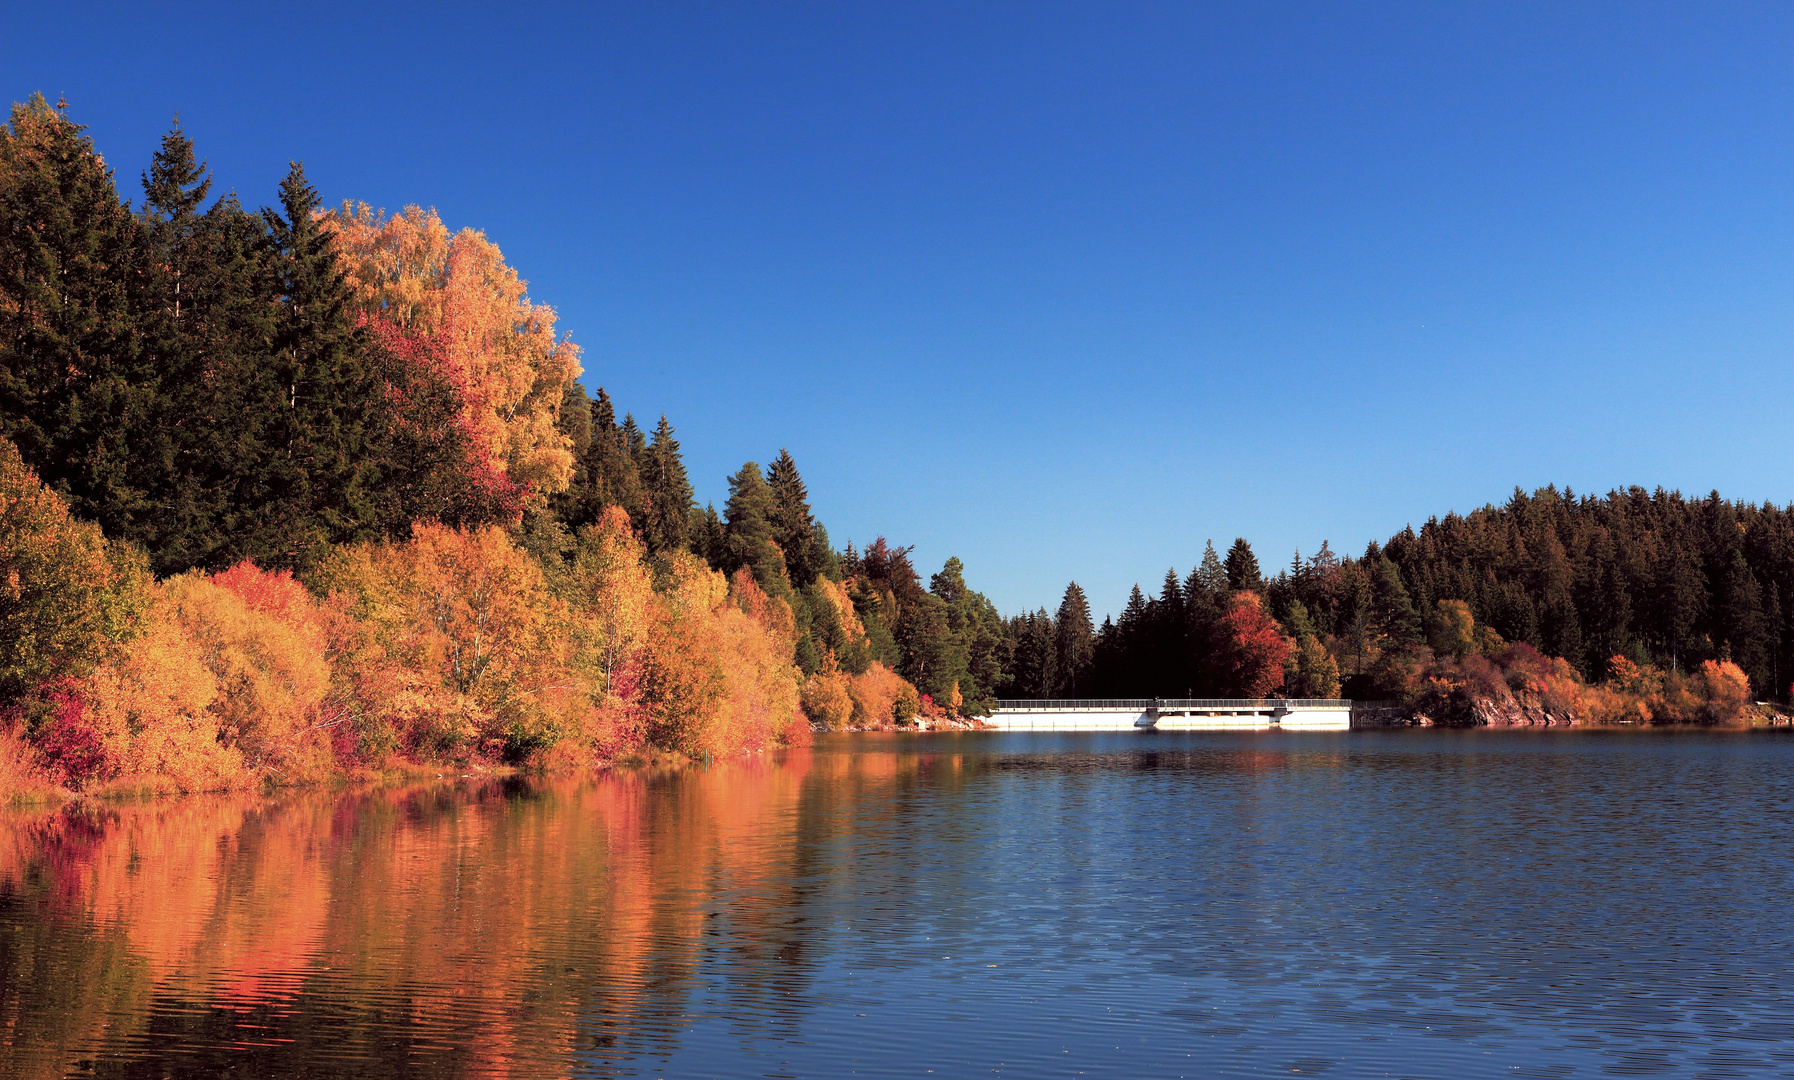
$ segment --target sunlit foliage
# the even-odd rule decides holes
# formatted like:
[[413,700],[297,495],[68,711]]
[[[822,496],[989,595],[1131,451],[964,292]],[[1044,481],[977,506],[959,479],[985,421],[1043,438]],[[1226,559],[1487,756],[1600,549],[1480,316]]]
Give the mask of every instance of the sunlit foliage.
[[461,421],[471,441],[477,463],[503,472],[519,487],[548,495],[566,488],[574,462],[569,439],[555,424],[566,384],[581,373],[576,346],[555,334],[553,309],[529,300],[524,282],[483,232],[467,228],[451,234],[435,211],[412,206],[395,215],[378,214],[365,204],[346,204],[327,219],[339,238],[350,280],[362,302],[410,333],[430,338],[462,400]]

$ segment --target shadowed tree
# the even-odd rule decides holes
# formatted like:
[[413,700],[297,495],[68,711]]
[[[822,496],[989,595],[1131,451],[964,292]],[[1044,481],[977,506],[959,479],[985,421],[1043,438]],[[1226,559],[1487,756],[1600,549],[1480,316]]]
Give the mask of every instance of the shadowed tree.
[[1264,589],[1264,582],[1257,559],[1246,539],[1237,537],[1228,553],[1224,564],[1229,588],[1234,591],[1247,590],[1261,593]]
[[1094,634],[1089,606],[1085,593],[1075,581],[1066,588],[1054,622],[1054,646],[1057,690],[1048,696],[1062,696],[1076,698],[1086,691],[1089,672],[1093,660]]

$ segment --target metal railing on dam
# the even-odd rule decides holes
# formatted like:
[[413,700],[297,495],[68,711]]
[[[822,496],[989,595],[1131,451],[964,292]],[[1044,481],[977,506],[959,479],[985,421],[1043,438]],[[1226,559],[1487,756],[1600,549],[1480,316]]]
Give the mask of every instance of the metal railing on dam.
[[1000,729],[1037,731],[1150,729],[1187,731],[1229,728],[1278,728],[1308,730],[1347,730],[1354,726],[1353,702],[1345,699],[1262,698],[1240,699],[1202,698],[1136,698],[1128,699],[999,699],[985,724]]
[[1289,708],[1350,708],[1354,702],[1346,699],[1193,699],[1158,698],[1154,699],[998,699],[995,708],[1001,711],[1031,711],[1048,710],[1063,711],[1130,710],[1238,709],[1243,710]]

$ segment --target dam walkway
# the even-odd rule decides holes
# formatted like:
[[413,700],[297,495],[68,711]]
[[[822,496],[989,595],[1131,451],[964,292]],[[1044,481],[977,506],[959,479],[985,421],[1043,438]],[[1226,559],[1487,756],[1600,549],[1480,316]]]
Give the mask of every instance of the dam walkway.
[[1353,701],[1341,699],[1009,699],[999,700],[985,723],[1004,730],[1206,730],[1229,729],[1350,730],[1353,726]]

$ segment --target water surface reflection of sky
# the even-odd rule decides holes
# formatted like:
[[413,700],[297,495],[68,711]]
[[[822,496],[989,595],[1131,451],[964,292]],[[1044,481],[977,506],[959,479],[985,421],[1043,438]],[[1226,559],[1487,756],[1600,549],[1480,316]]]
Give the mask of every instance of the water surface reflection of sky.
[[1794,739],[1746,733],[1245,732],[827,737],[810,750],[698,769],[70,806],[8,811],[0,835],[0,1076],[633,1076],[1445,1076],[1746,1075],[1794,1071],[1789,942],[1789,779]]

